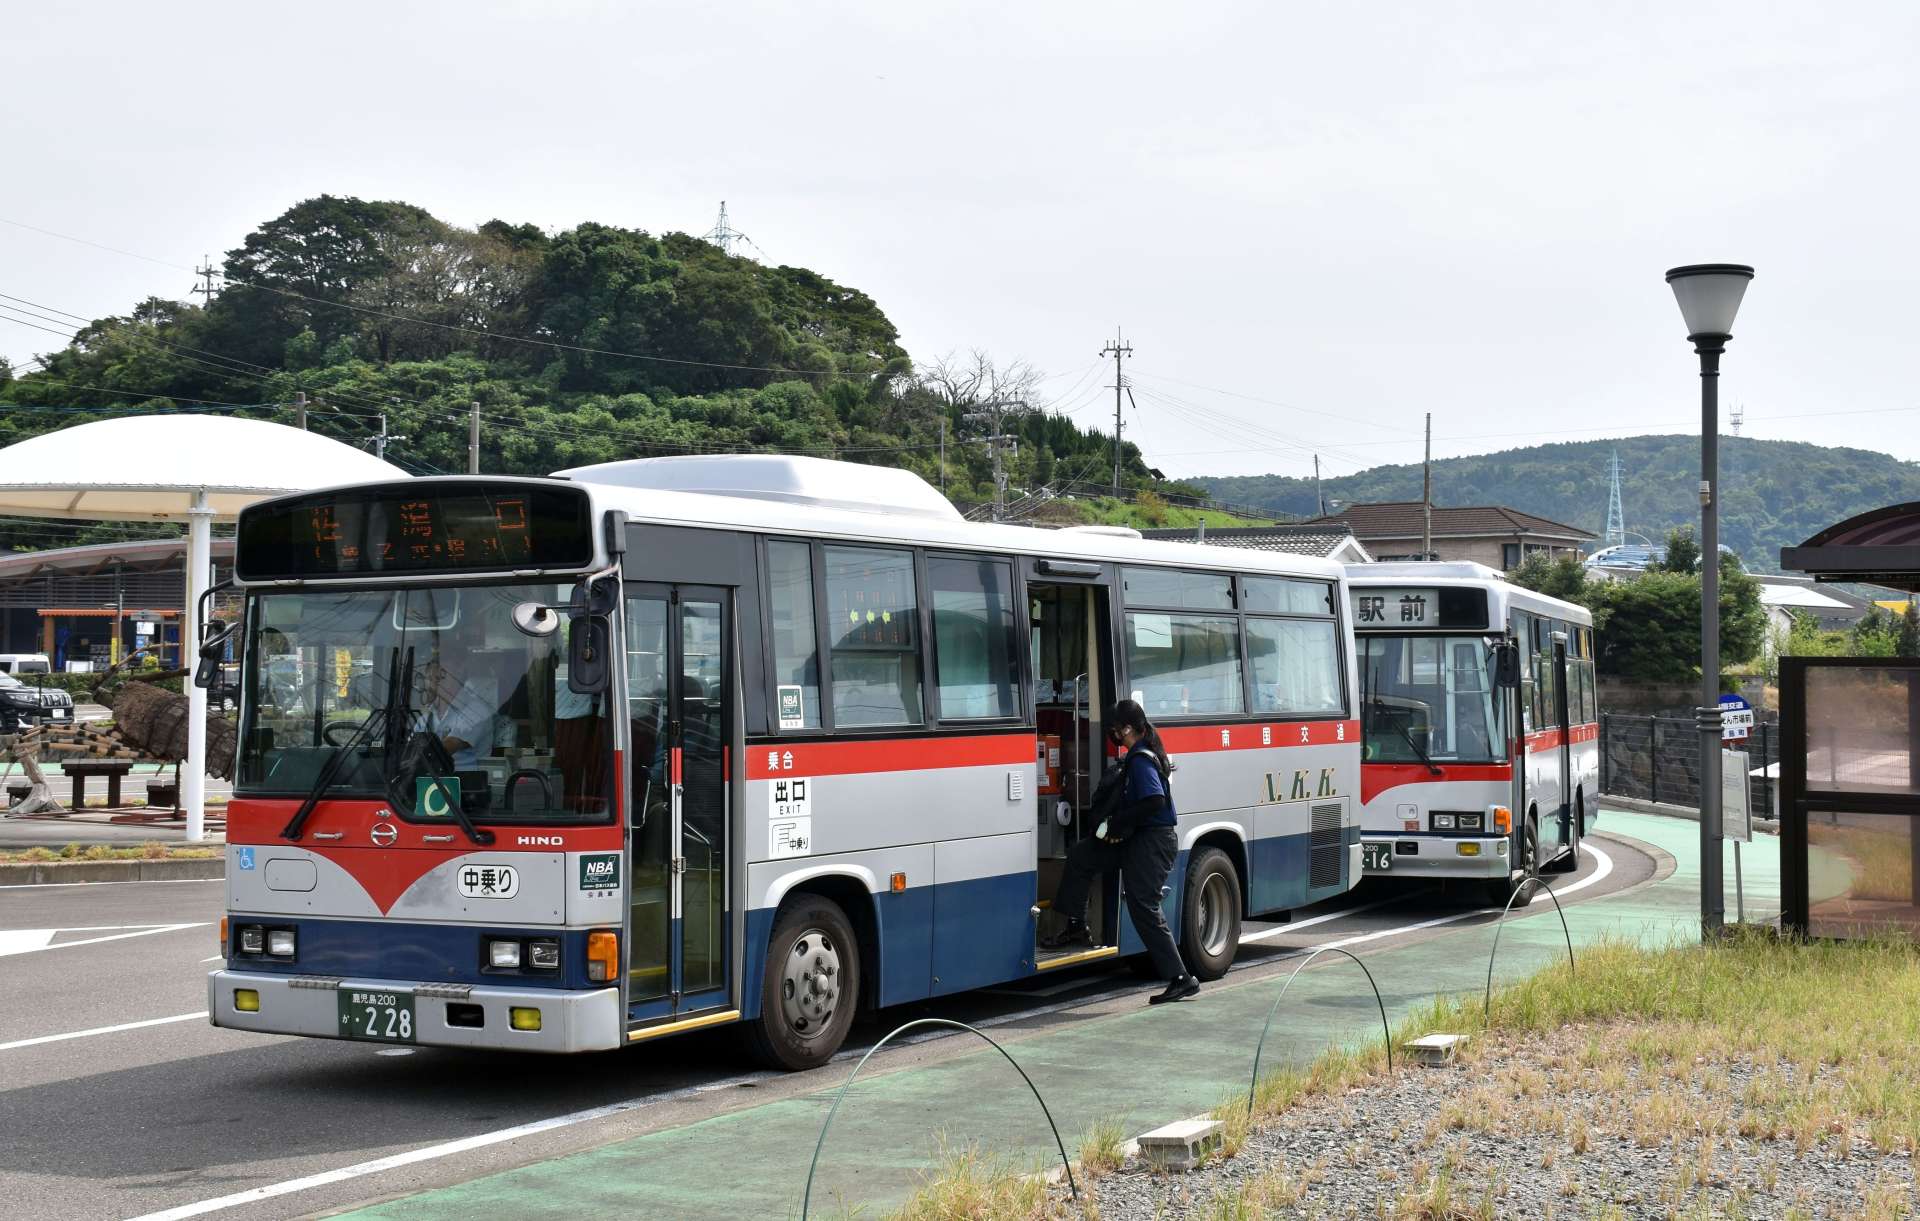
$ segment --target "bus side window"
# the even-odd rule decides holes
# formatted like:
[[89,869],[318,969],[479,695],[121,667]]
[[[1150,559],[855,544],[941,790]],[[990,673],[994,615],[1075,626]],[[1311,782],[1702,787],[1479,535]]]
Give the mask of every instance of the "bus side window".
[[927,560],[927,582],[932,600],[935,680],[942,721],[1015,717],[1019,715],[1019,629],[1014,615],[1012,564],[1001,560],[930,556]]
[[922,725],[921,662],[913,552],[827,545],[824,549],[834,727]]
[[767,545],[772,646],[775,726],[779,730],[818,729],[821,725],[818,642],[816,631],[811,544],[771,539]]

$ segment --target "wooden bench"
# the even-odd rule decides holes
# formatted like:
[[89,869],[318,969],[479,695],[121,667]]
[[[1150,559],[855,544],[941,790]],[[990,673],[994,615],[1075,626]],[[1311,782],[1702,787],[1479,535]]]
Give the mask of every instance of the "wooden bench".
[[131,771],[133,763],[125,761],[80,761],[76,760],[63,763],[63,772],[70,779],[72,787],[70,805],[75,811],[85,807],[85,784],[90,777],[105,777],[107,784],[107,806],[118,807],[121,803],[121,780]]

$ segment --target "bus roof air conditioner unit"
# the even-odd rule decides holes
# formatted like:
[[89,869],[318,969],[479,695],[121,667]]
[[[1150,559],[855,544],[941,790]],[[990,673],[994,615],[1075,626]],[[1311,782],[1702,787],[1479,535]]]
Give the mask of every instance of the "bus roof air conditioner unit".
[[767,454],[677,456],[627,460],[578,467],[556,472],[558,478],[618,487],[775,501],[833,510],[914,517],[947,521],[963,520],[947,499],[920,477],[906,470],[816,458]]

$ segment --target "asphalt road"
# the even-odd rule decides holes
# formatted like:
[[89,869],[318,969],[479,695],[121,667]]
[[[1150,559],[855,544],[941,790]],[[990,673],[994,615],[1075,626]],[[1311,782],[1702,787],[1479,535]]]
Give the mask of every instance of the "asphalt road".
[[[1125,969],[1086,968],[1068,976],[885,1011],[860,1025],[839,1062],[805,1075],[756,1071],[724,1030],[621,1052],[562,1059],[280,1038],[212,1029],[204,1018],[204,973],[214,968],[224,883],[210,881],[0,888],[0,1214],[48,1218],[145,1216],[289,1217],[325,1213],[699,1119],[762,1101],[814,1091],[844,1079],[848,1060],[901,1021],[936,1015],[1015,1031],[1132,1009],[1150,989]],[[1305,947],[1333,941],[1382,947],[1435,938],[1491,920],[1474,897],[1371,883],[1288,924],[1247,924],[1237,971],[1278,973]],[[1577,876],[1554,879],[1571,904],[1599,899],[1652,877],[1655,860],[1620,840],[1601,836]],[[874,1067],[899,1067],[972,1049],[953,1039],[933,1039],[884,1050]],[[502,1131],[543,1121],[553,1125],[503,1140]]]

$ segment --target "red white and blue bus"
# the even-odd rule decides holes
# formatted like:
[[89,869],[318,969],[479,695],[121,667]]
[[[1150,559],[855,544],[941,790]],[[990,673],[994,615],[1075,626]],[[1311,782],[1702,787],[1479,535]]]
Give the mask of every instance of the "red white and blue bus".
[[1492,901],[1504,904],[1537,874],[1576,869],[1581,839],[1598,816],[1598,712],[1592,620],[1585,608],[1513,585],[1492,569],[1471,562],[1350,564],[1348,571],[1360,665],[1364,869],[1367,876],[1483,880]]
[[226,964],[208,980],[213,1023],[252,1031],[436,1045],[564,1052],[609,1048],[736,1022],[765,1059],[793,1069],[822,1063],[842,1043],[854,1014],[1142,951],[1111,877],[1090,904],[1095,944],[1053,954],[1039,948],[1067,848],[1093,830],[1088,807],[1107,754],[1102,712],[1124,695],[1142,702],[1175,758],[1182,855],[1163,900],[1192,972],[1217,978],[1234,958],[1243,912],[1284,912],[1343,893],[1360,877],[1360,739],[1344,570],[1319,559],[1144,541],[1131,531],[1049,530],[971,523],[911,473],[810,459],[737,456],[616,462],[543,479],[448,477],[340,488],[262,502],[240,516],[234,574],[244,596],[239,760],[228,818]]

